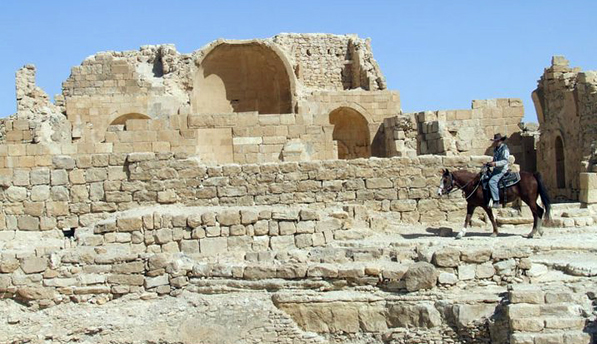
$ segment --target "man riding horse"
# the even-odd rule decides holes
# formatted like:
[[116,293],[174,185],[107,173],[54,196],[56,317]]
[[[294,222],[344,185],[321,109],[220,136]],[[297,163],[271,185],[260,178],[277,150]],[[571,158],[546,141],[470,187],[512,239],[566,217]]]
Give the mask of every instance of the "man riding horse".
[[508,147],[504,142],[508,136],[502,136],[499,133],[494,135],[493,141],[494,153],[492,162],[488,163],[489,166],[494,167],[488,183],[491,195],[488,206],[494,208],[499,208],[499,192],[498,183],[503,176],[508,172],[508,161],[510,154]]
[[[500,193],[499,182],[508,170],[508,163],[509,151],[504,142],[506,138],[497,133],[493,138],[495,148],[493,160],[486,166],[494,167],[489,180],[491,198],[488,204],[484,195],[482,184],[483,173],[474,173],[464,170],[451,172],[447,169],[444,170],[438,191],[438,195],[448,194],[457,190],[461,190],[467,202],[467,213],[463,228],[455,238],[459,239],[465,236],[467,229],[470,225],[472,216],[476,207],[482,207],[487,214],[493,228],[492,238],[498,235],[497,225],[491,209],[499,207],[500,201]],[[543,233],[542,226],[543,214],[548,220],[550,216],[550,201],[546,190],[542,182],[540,174],[521,171],[519,180],[507,186],[503,186],[501,190],[503,197],[500,203],[504,204],[515,201],[520,198],[530,207],[534,219],[532,232],[527,236],[530,238]],[[546,210],[542,209],[536,202],[539,195]]]

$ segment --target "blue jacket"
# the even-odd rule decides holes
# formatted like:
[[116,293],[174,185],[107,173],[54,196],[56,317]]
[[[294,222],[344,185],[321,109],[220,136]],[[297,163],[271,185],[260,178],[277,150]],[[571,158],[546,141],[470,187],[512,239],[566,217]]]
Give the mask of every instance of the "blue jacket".
[[497,172],[504,171],[504,172],[508,170],[508,161],[510,154],[509,149],[506,144],[502,144],[502,145],[495,149],[494,151],[493,160],[496,164],[494,168],[494,173]]

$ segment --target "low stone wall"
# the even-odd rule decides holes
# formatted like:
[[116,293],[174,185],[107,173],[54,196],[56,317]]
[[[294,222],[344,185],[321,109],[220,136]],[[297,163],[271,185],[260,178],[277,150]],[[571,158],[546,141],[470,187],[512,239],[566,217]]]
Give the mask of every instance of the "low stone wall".
[[401,221],[407,223],[435,223],[448,220],[461,220],[464,201],[460,196],[438,199],[436,192],[442,168],[468,168],[474,170],[489,157],[456,157],[422,156],[417,158],[361,159],[345,161],[292,162],[279,164],[206,166],[194,159],[187,159],[185,155],[174,156],[170,153],[133,153],[129,154],[99,154],[71,156],[53,156],[51,166],[6,170],[10,174],[1,180],[0,198],[3,205],[0,215],[0,230],[45,230],[87,226],[112,213],[146,205],[178,203],[197,206],[230,205],[244,206],[286,204],[315,204],[319,205],[340,204],[362,204],[373,210],[397,212],[401,214]]

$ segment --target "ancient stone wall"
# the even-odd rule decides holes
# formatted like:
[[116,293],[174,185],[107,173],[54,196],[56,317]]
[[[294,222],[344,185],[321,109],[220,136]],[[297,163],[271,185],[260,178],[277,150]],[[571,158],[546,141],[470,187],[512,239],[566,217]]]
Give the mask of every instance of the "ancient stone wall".
[[128,154],[91,154],[72,157],[61,155],[39,157],[42,165],[35,165],[35,159],[22,159],[18,157],[6,157],[11,161],[32,163],[6,169],[1,196],[4,203],[0,228],[11,230],[44,230],[88,225],[109,213],[154,204],[218,205],[329,204],[366,204],[370,209],[399,212],[404,223],[433,223],[461,218],[463,206],[462,200],[438,200],[435,192],[439,181],[441,167],[476,168],[489,157],[454,157],[422,156],[414,159],[402,158],[343,161],[292,162],[279,164],[206,166],[184,155],[177,157],[170,153],[133,153]]
[[544,71],[537,88],[533,93],[533,98],[539,121],[541,134],[537,150],[537,168],[543,175],[550,192],[555,198],[577,200],[579,196],[580,184],[579,174],[591,170],[595,156],[594,152],[596,132],[595,118],[597,99],[597,80],[595,72],[581,72],[579,68],[570,68],[567,60],[559,55],[552,58],[552,65]]

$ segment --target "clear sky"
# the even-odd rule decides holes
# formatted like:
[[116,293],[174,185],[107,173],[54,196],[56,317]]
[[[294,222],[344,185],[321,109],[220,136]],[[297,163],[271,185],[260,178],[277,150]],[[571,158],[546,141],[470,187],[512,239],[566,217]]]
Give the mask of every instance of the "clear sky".
[[37,66],[37,83],[51,96],[61,92],[61,84],[69,75],[71,66],[79,65],[88,55],[107,50],[132,50],[146,44],[174,43],[180,52],[189,53],[218,38],[241,39],[269,37],[281,32],[320,32],[340,34],[353,33],[372,39],[373,53],[386,77],[389,89],[400,90],[403,111],[470,108],[471,99],[506,97],[522,97],[525,107],[525,121],[536,121],[536,116],[530,95],[543,71],[550,63],[551,55],[565,55],[573,65],[586,70],[597,70],[597,0],[575,0],[432,1],[318,0],[236,1],[122,0],[82,1],[2,0],[0,15],[0,118],[16,112],[14,81],[15,70],[30,62]]

